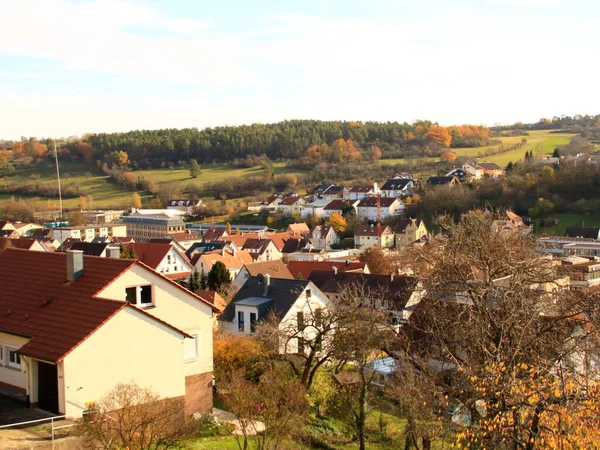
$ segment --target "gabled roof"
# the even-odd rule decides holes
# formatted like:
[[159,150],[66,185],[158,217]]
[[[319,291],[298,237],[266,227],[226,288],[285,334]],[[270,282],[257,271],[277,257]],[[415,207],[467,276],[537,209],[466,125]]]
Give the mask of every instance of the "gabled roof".
[[317,186],[316,186],[313,192],[316,194],[321,194],[325,192],[330,187],[334,185],[330,184],[322,184]]
[[57,251],[60,252],[65,252],[68,250],[70,250],[73,245],[78,242],[82,242],[81,239],[77,238],[68,238],[63,241],[63,243],[58,247]]
[[129,251],[132,246],[136,257],[136,258],[152,269],[156,269],[159,265],[173,248],[170,244],[154,243],[131,243],[126,246],[126,250]]
[[221,295],[214,291],[210,291],[199,289],[193,292],[195,294],[203,299],[219,308],[221,311],[224,310],[227,305],[226,301]]
[[202,239],[202,237],[197,233],[189,231],[184,232],[172,233],[168,235],[173,240],[177,242],[182,242],[194,240],[198,240],[198,241]]
[[572,237],[579,237],[584,238],[599,239],[600,232],[600,228],[596,227],[568,227],[565,232],[565,236]]
[[387,181],[382,185],[380,189],[383,190],[391,191],[400,190],[404,190],[407,186],[408,184],[412,182],[412,180],[410,179],[398,178],[392,178]]
[[351,271],[356,272],[363,272],[367,264],[365,262],[357,261],[338,262],[330,261],[290,261],[288,264],[289,271],[294,278],[308,279],[311,273],[316,270],[327,271],[331,272],[335,266],[339,272]]
[[244,247],[245,244],[248,239],[258,239],[258,233],[247,233],[242,235],[235,235],[223,236],[220,240],[224,242],[228,242],[233,244],[240,249]]
[[328,235],[332,230],[335,234],[335,231],[331,226],[323,225],[317,225],[311,230],[310,237],[314,238],[315,236],[315,232],[319,232],[321,237],[322,238]]
[[342,192],[347,187],[340,185],[331,185],[330,187],[325,190],[324,194],[338,194]]
[[214,241],[219,239],[227,235],[228,234],[225,229],[208,229],[204,234],[204,240],[207,241]]
[[308,279],[314,283],[323,293],[340,293],[349,286],[361,286],[375,294],[385,293],[385,298],[393,302],[396,307],[400,309],[404,307],[410,296],[416,283],[416,279],[411,277],[371,274],[352,272],[339,272],[335,274],[330,270],[315,270],[309,275]]
[[353,193],[367,193],[371,191],[372,191],[373,187],[372,185],[369,185],[365,186],[355,186],[350,189],[350,192]]
[[291,238],[286,241],[281,251],[282,253],[289,254],[301,251],[308,244],[308,240],[305,238]]
[[249,277],[223,312],[220,319],[226,321],[233,321],[235,317],[235,303],[250,298],[260,298],[271,299],[270,310],[276,314],[281,319],[284,317],[310,282],[306,280],[285,279],[277,278],[270,278],[270,283],[265,296],[265,277],[259,275]]
[[94,243],[82,242],[76,242],[71,246],[71,250],[79,250],[83,251],[84,255],[97,256],[101,256],[105,252],[106,248],[109,244]]
[[335,211],[342,211],[347,207],[355,203],[351,201],[349,202],[343,199],[335,199],[328,203],[324,208],[324,210],[330,211],[334,210]]
[[267,206],[269,205],[280,197],[278,194],[273,194],[261,202],[260,203],[261,206]]
[[290,206],[295,204],[299,201],[302,200],[302,197],[298,195],[293,195],[282,199],[282,201],[278,204],[281,206]]
[[[372,196],[370,197],[366,197],[361,200],[360,201],[357,206],[360,207],[377,207],[377,196]],[[393,197],[381,197],[379,203],[381,207],[386,207],[388,208],[396,202],[401,202],[401,200],[397,198]]]
[[114,237],[114,236],[110,238],[110,240],[113,244],[118,243],[131,243],[135,242],[134,238],[130,236],[118,237]]
[[0,237],[0,251],[3,251],[9,248],[14,248],[27,250],[31,249],[34,244],[37,243],[35,239],[22,238],[16,239],[18,238],[8,238]]
[[355,236],[380,236],[386,234],[392,234],[393,232],[389,226],[380,226],[380,227],[372,225],[362,226],[355,230]]
[[298,234],[302,235],[302,234],[310,232],[310,230],[307,224],[303,222],[301,223],[288,224],[288,229],[287,231],[291,233]]
[[498,170],[502,170],[502,168],[498,165],[496,163],[488,162],[479,162],[476,164],[485,170],[493,170],[497,171]]
[[288,279],[292,279],[294,278],[282,260],[271,260],[269,261],[261,262],[257,262],[245,265],[245,267],[248,272],[250,276],[264,275],[268,274],[272,277],[277,278]]
[[265,239],[271,240],[279,251],[282,251],[287,241],[292,238],[291,234],[287,232],[283,232],[281,233],[272,233],[265,236]]
[[396,225],[395,229],[395,233],[402,234],[406,233],[406,229],[410,226],[413,225],[416,227],[420,226],[421,220],[419,219],[405,218],[407,219],[400,219]]
[[[2,230],[8,225],[12,225],[11,222],[4,220],[0,220],[0,230]],[[14,226],[13,227],[14,229]]]
[[[262,254],[267,248],[271,244],[275,245],[272,240],[266,239],[261,239],[251,238],[247,239],[243,247],[244,250],[254,250],[258,251],[258,254]],[[251,252],[251,253],[254,259],[256,254]]]
[[455,176],[433,176],[428,179],[428,183],[432,186],[445,185],[447,185],[458,182]]
[[205,252],[197,256],[196,260],[201,259],[207,263],[210,266],[209,271],[212,267],[214,263],[219,262],[223,263],[227,269],[241,269],[244,265],[252,262],[252,257],[248,252],[243,250],[233,252],[227,251],[223,250],[218,250],[209,252]]
[[219,250],[225,247],[228,244],[225,242],[198,242],[192,244],[190,248],[186,252],[186,257],[191,258],[193,254],[200,254],[209,251]]
[[[125,306],[125,302],[95,298],[96,294],[134,264],[134,260],[102,258],[84,256],[84,275],[75,282],[66,282],[66,253],[57,253],[35,252],[10,249],[0,255],[0,271],[3,275],[0,279],[0,327],[3,331],[32,338],[20,349],[20,353],[50,362],[58,361],[75,346],[116,313]],[[32,275],[32,268],[43,268]]]

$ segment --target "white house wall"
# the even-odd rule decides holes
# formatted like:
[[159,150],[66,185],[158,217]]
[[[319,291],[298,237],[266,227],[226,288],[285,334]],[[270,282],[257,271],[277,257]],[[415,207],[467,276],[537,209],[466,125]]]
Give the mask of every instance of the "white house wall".
[[163,398],[181,397],[185,395],[184,360],[184,350],[183,335],[130,308],[125,308],[118,313],[67,356],[59,370],[59,386],[62,378],[64,402],[64,410],[58,406],[67,417],[80,417],[88,402],[96,401],[120,383],[134,382],[141,387],[148,387]]
[[142,267],[134,265],[97,295],[99,296],[112,299],[125,300],[126,296],[125,287],[138,286],[150,284],[154,285],[154,307],[146,309],[147,312],[189,334],[198,334],[198,358],[185,362],[185,376],[213,371],[213,346],[212,323],[212,308],[208,305],[189,294],[184,293],[181,288]]

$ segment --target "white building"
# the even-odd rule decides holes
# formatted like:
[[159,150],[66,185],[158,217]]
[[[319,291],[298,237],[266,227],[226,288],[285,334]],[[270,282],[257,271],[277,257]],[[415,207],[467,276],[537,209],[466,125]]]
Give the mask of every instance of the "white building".
[[[397,217],[404,213],[405,205],[403,201],[395,197],[381,197],[379,200],[379,207],[381,214],[381,220],[391,217]],[[357,213],[360,218],[371,221],[377,221],[378,203],[378,197],[365,197],[357,204]]]

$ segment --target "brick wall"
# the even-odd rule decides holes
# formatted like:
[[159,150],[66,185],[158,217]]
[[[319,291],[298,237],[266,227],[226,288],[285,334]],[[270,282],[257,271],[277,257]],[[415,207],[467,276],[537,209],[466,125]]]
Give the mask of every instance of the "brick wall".
[[213,406],[213,401],[212,372],[209,372],[186,377],[185,382],[186,394],[185,399],[186,415],[191,415],[197,412],[205,413],[211,411]]

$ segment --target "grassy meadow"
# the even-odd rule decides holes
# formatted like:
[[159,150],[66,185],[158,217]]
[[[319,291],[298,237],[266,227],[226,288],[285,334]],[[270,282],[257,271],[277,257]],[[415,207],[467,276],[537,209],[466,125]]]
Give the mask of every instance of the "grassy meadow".
[[[130,206],[132,193],[109,181],[107,176],[90,173],[83,165],[65,163],[61,165],[61,175],[63,186],[77,185],[93,199],[87,208],[124,208]],[[528,146],[522,148],[485,157],[485,150],[498,148],[497,146],[478,148],[461,148],[451,149],[460,157],[470,157],[493,162],[504,168],[510,161],[515,162],[523,159],[526,151],[532,151],[539,158],[552,154],[556,147],[567,144],[574,135],[553,133],[546,131],[531,131],[529,135],[524,137],[528,140]],[[228,164],[206,164],[201,167],[201,174],[195,179],[190,177],[188,168],[171,168],[134,171],[136,175],[142,178],[151,178],[159,184],[174,181],[181,182],[184,186],[190,183],[200,184],[221,181],[240,177],[261,176],[263,170],[259,167],[249,168],[234,167]],[[0,184],[23,183],[56,184],[56,177],[54,165],[49,163],[41,167],[19,169],[13,175],[0,179]],[[22,198],[36,203],[40,206],[49,206],[56,209],[57,198],[30,197],[15,195],[15,199]],[[422,161],[437,161],[439,158],[417,158],[403,159],[382,159],[379,164],[391,165]],[[65,209],[76,209],[80,203],[78,197],[63,200]],[[299,172],[291,172],[281,163],[274,163],[275,174],[291,173],[303,175]],[[512,145],[521,142],[522,136],[501,138],[503,145]],[[143,200],[152,196],[146,192],[139,192]],[[0,201],[7,200],[12,196],[0,194]],[[428,176],[436,174],[422,172],[418,176]]]
[[[81,164],[61,164],[61,179],[63,187],[76,184],[92,198],[91,208],[125,208],[130,206],[132,193],[109,181],[108,176],[89,173]],[[207,183],[221,181],[232,178],[254,176],[260,176],[263,171],[260,167],[248,168],[239,168],[224,164],[209,164],[201,167],[201,174],[195,179],[190,177],[188,169],[173,168],[133,171],[139,178],[149,178],[160,184],[174,181],[181,182],[184,186],[190,183],[201,185]],[[17,170],[14,175],[0,180],[0,184],[11,183],[15,184],[25,182],[29,183],[50,184],[56,183],[56,173],[53,165]],[[49,202],[58,203],[58,198],[30,197],[15,195],[15,199],[22,198],[45,205]],[[69,209],[76,209],[79,204],[79,198],[63,199],[64,208]],[[282,163],[274,163],[274,174],[289,173]],[[148,192],[139,191],[142,199],[152,197]],[[12,195],[0,195],[0,201],[8,200]]]

